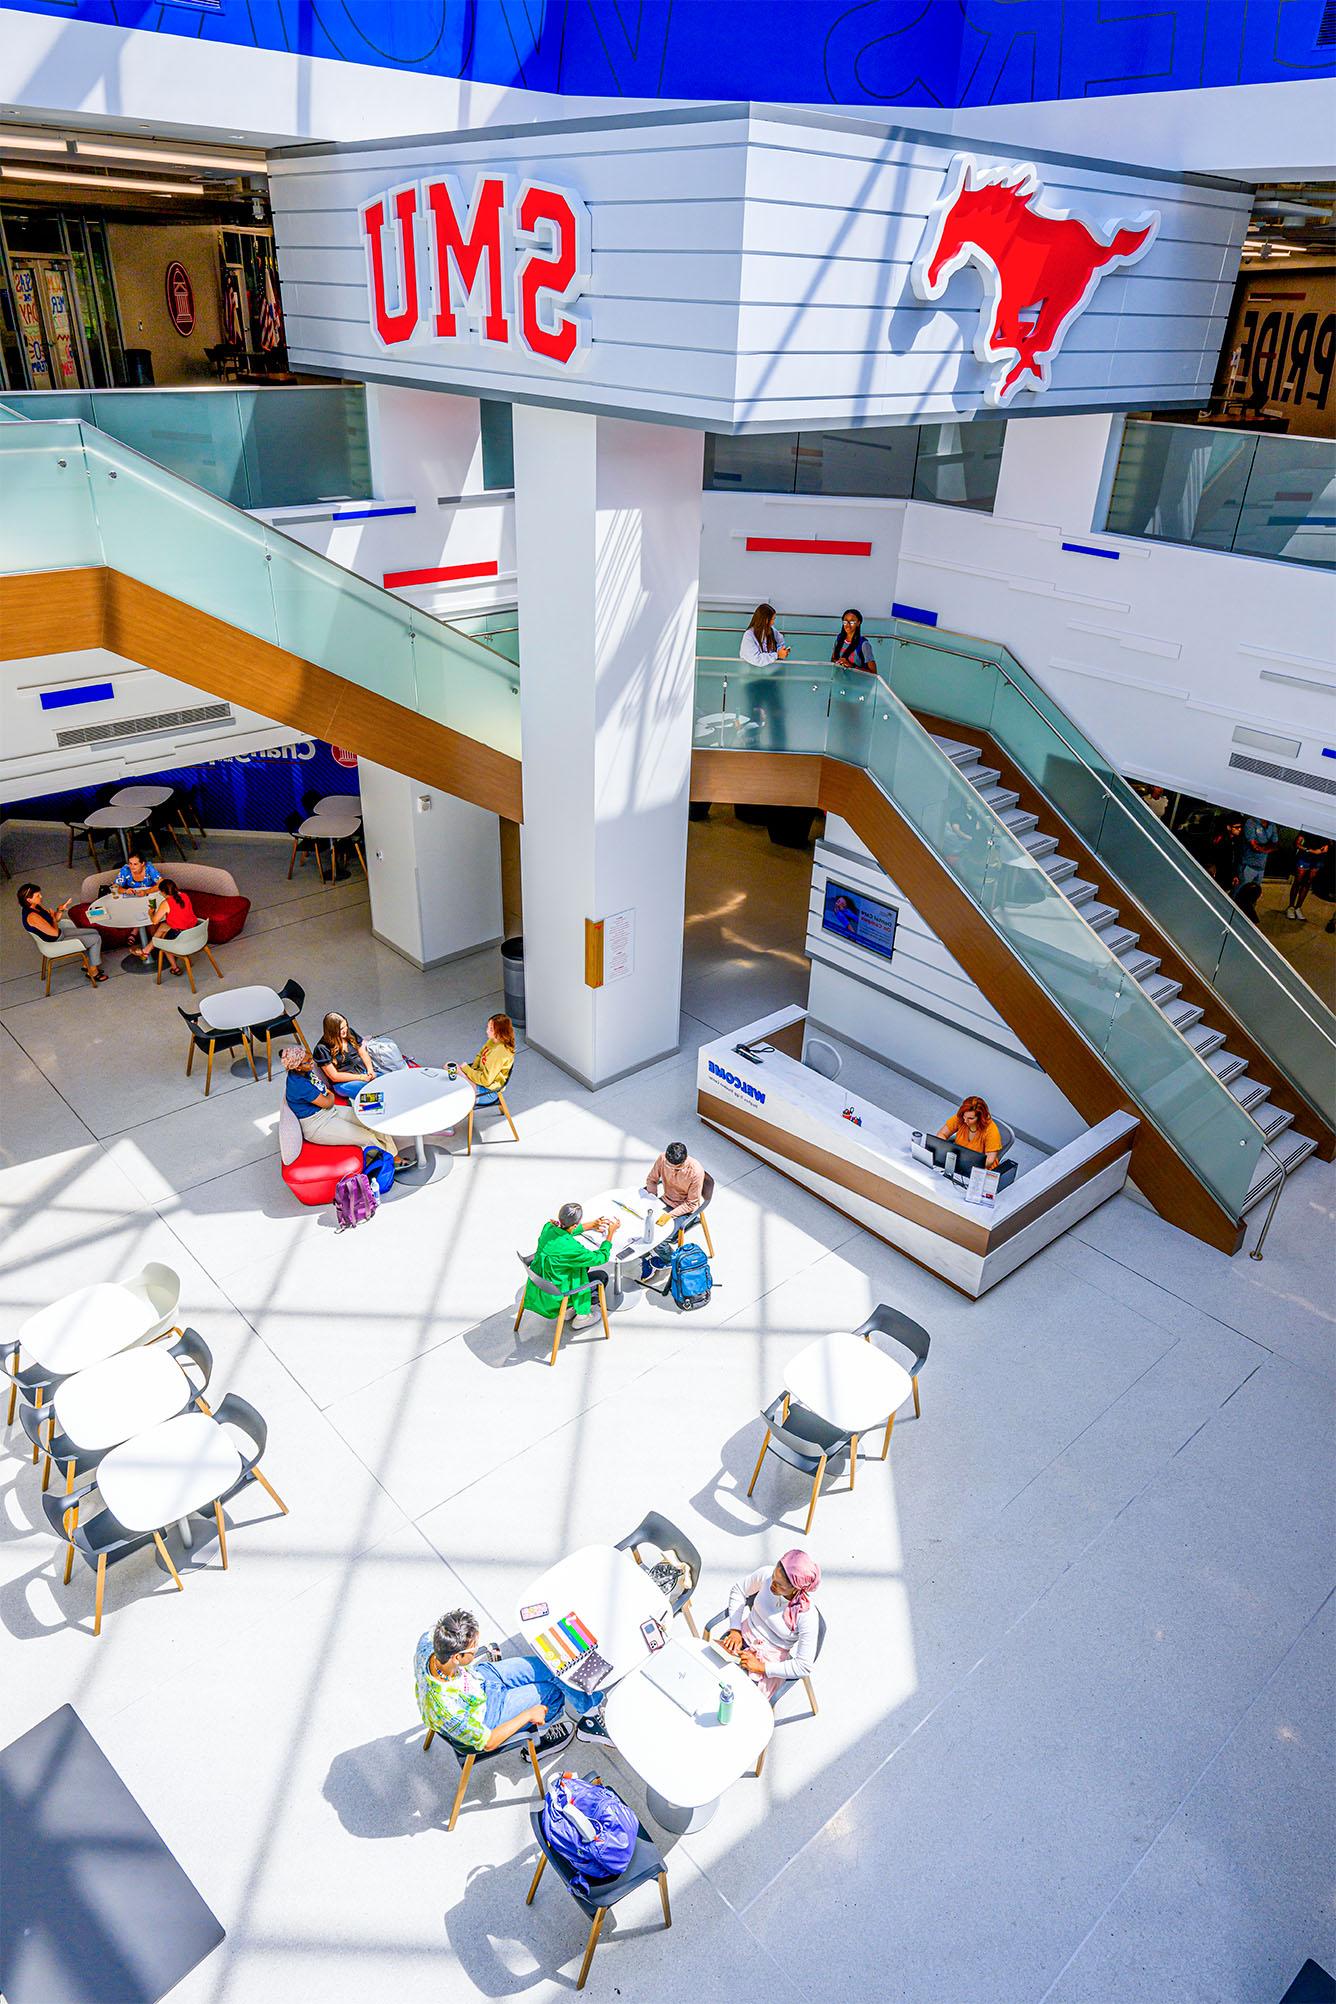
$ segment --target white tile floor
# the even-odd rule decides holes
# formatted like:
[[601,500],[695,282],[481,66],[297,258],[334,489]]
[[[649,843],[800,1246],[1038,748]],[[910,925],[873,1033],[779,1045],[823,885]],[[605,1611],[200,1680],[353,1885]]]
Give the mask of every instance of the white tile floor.
[[[1310,1163],[1288,1191],[1262,1265],[1208,1253],[1125,1196],[973,1305],[695,1121],[694,1044],[802,994],[807,859],[716,813],[693,832],[682,1055],[593,1095],[531,1053],[515,1073],[518,1149],[495,1132],[349,1236],[290,1201],[275,1171],[277,1087],[225,1067],[209,1101],[185,1074],[180,989],[120,971],[96,994],[68,975],[45,1001],[11,898],[0,903],[0,1329],[62,1290],[164,1258],[184,1276],[183,1311],[215,1350],[215,1390],[239,1389],[270,1421],[269,1471],[291,1515],[251,1490],[233,1506],[229,1573],[201,1534],[177,1594],[154,1561],[137,1556],[110,1573],[103,1637],[93,1642],[88,1572],[64,1589],[17,1430],[0,1470],[0,1675],[7,1736],[72,1701],[228,1930],[224,1946],[172,1994],[186,2004],[557,1998],[572,1987],[585,1928],[550,1874],[530,1910],[529,1798],[518,1760],[492,1765],[446,1835],[454,1761],[419,1749],[409,1660],[421,1629],[462,1600],[503,1636],[527,1579],[577,1543],[622,1534],[651,1506],[677,1519],[705,1554],[702,1614],[721,1604],[731,1578],[796,1541],[804,1485],[772,1461],[748,1501],[761,1406],[799,1343],[891,1299],[933,1332],[920,1421],[900,1419],[890,1455],[825,1497],[812,1534],[829,1628],[815,1720],[789,1700],[762,1781],[739,1780],[706,1830],[667,1841],[676,1925],[664,1936],[653,1891],[620,1907],[593,1964],[590,1996],[721,2000],[742,1990],[791,2004],[864,1996],[916,2004],[1274,2004],[1307,1954],[1336,1967],[1332,1840],[1333,1186],[1330,1168]],[[514,1250],[556,1202],[637,1172],[672,1133],[700,1147],[715,1175],[716,1296],[690,1319],[645,1296],[618,1318],[612,1344],[577,1335],[550,1372],[536,1322],[513,1334]],[[256,903],[246,934],[218,954],[225,982],[303,980],[311,1023],[330,1005],[428,1058],[470,1054],[500,985],[490,952],[422,977],[370,939],[362,888],[285,882],[286,848],[211,839],[205,854],[233,868]],[[62,839],[9,829],[10,866],[66,895]],[[643,1794],[613,1754],[598,1763],[639,1807]]]

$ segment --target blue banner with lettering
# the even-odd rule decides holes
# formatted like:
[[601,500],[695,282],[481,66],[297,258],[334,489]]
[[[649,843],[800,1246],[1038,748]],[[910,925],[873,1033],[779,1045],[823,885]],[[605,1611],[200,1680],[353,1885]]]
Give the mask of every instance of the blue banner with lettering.
[[184,788],[194,797],[206,828],[283,832],[291,815],[305,815],[307,796],[322,797],[338,793],[357,794],[356,756],[317,740],[306,740],[279,748],[135,775],[117,783],[14,802],[12,811],[23,818],[55,820],[77,819],[95,806],[103,804],[124,784],[161,784]]

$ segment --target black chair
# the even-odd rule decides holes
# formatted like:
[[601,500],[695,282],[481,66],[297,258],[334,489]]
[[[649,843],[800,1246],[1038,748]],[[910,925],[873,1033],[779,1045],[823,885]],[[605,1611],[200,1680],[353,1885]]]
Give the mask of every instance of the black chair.
[[715,1251],[705,1213],[714,1194],[715,1180],[711,1174],[704,1172],[703,1176],[701,1201],[697,1211],[680,1221],[677,1239],[679,1247],[684,1243],[685,1233],[697,1226],[701,1228],[710,1258],[714,1259]]
[[[825,1644],[827,1629],[825,1618],[819,1607],[814,1607],[818,1628],[816,1647],[813,1653],[813,1665],[818,1660]],[[706,1623],[705,1639],[710,1641],[713,1631],[721,1628],[728,1622],[729,1612],[726,1607]],[[802,1680],[809,1703],[811,1716],[816,1716],[819,1710],[811,1674],[803,1676]],[[793,1680],[787,1680],[768,1698],[773,1711]],[[757,1777],[761,1776],[768,1747],[759,1754],[754,1773]]]
[[841,1432],[807,1409],[793,1405],[787,1394],[782,1394],[760,1413],[767,1429],[747,1493],[752,1494],[767,1452],[812,1478],[812,1492],[803,1535],[810,1533],[820,1489],[828,1472],[849,1464],[851,1490],[855,1481],[857,1436]]
[[100,856],[95,842],[95,831],[90,828],[79,818],[66,819],[65,824],[68,834],[67,868],[73,868],[73,856],[76,839],[86,839],[95,872],[101,868]]
[[[626,1869],[614,1878],[592,1881],[587,1892],[578,1891],[573,1883],[577,1870],[550,1847],[543,1832],[541,1812],[533,1811],[529,1818],[541,1854],[525,1903],[531,1906],[547,1865],[551,1864],[573,1899],[592,1922],[576,1987],[583,1990],[606,1913],[626,1896],[655,1879],[658,1883],[665,1929],[671,1927],[672,1920],[665,1861],[643,1825],[638,1823],[635,1851]],[[584,1779],[594,1781],[601,1778],[590,1775]]]
[[[211,1413],[204,1397],[212,1377],[213,1357],[208,1345],[195,1329],[186,1327],[177,1341],[169,1346],[169,1353],[180,1364],[189,1389],[186,1405],[193,1404],[206,1415]],[[198,1373],[198,1385],[192,1375],[190,1366]]]
[[96,1489],[95,1479],[78,1491],[62,1495],[43,1494],[42,1505],[52,1529],[68,1543],[64,1579],[68,1585],[76,1550],[96,1571],[94,1635],[100,1635],[106,1567],[153,1542],[180,1592],[184,1586],[172,1561],[161,1531],[131,1532],[124,1527],[105,1506],[84,1524],[78,1521],[79,1507]]
[[[10,1379],[10,1393],[6,1424],[6,1430],[12,1424],[18,1403],[41,1410],[68,1374],[53,1374],[47,1367],[37,1364],[21,1368],[19,1364],[20,1345],[16,1340],[4,1351],[4,1360]],[[32,1459],[35,1466],[39,1454],[35,1447]]]
[[[544,1797],[544,1786],[536,1755],[535,1744],[538,1737],[547,1728],[529,1727],[513,1735],[501,1745],[491,1751],[468,1748],[451,1739],[447,1733],[442,1735],[459,1764],[460,1778],[446,1827],[448,1833],[453,1831],[475,1764],[492,1760],[515,1751],[518,1746],[522,1746],[531,1764],[539,1800]],[[437,1736],[436,1728],[428,1727],[421,1749],[425,1753]]]
[[674,1550],[688,1565],[689,1577],[686,1585],[670,1598],[673,1615],[684,1615],[693,1637],[699,1635],[691,1605],[692,1596],[699,1582],[702,1569],[701,1555],[694,1544],[672,1521],[656,1512],[648,1512],[633,1531],[617,1542],[615,1550],[631,1552],[637,1563],[641,1563],[638,1548],[643,1542]]
[[285,1515],[289,1510],[258,1465],[266,1449],[268,1435],[267,1424],[257,1410],[237,1394],[228,1393],[211,1416],[219,1426],[237,1428],[247,1443],[250,1451],[242,1449],[242,1471],[235,1482],[218,1500],[219,1504],[227,1503],[252,1481],[258,1482]]
[[174,821],[179,811],[175,803],[175,788],[168,800],[149,809],[146,831],[157,848],[157,835],[169,837],[181,861],[187,860]]
[[[560,1302],[549,1361],[550,1367],[555,1365],[569,1303],[574,1293],[582,1291],[585,1284],[592,1287],[597,1298],[605,1339],[610,1337],[605,1288],[605,1277],[596,1269],[591,1269],[587,1277],[587,1282],[565,1291],[554,1283],[539,1275],[531,1264],[535,1254],[525,1255],[519,1252],[517,1256],[528,1280],[542,1292]],[[524,1294],[522,1293],[513,1329],[518,1332],[524,1312]]]
[[286,817],[285,827],[294,840],[287,876],[290,881],[299,856],[304,862],[308,856],[315,855],[323,882],[324,874],[315,838],[310,836],[301,836],[298,831],[302,823],[310,817],[310,809],[300,814],[293,813]]
[[243,1050],[250,1064],[253,1076],[258,1081],[253,1052],[248,1036],[244,1030],[217,1030],[208,1025],[198,1013],[193,1013],[178,1005],[178,1011],[190,1031],[191,1040],[186,1070],[187,1077],[192,1073],[194,1053],[197,1049],[207,1052],[206,1097],[210,1093],[212,1069],[215,1051]]
[[[922,1416],[918,1378],[927,1361],[931,1340],[927,1330],[900,1311],[884,1303],[879,1305],[852,1333],[872,1343],[874,1337],[880,1336],[907,1352],[912,1360],[911,1378],[916,1418]],[[893,1413],[887,1423],[882,1458],[886,1458],[894,1422]]]
[[310,1048],[297,1019],[307,996],[304,987],[294,979],[289,979],[278,992],[283,1006],[283,1014],[266,1022],[252,1026],[250,1035],[253,1039],[263,1035],[265,1040],[268,1077],[272,1080],[272,1041],[273,1037],[294,1036],[309,1054]]

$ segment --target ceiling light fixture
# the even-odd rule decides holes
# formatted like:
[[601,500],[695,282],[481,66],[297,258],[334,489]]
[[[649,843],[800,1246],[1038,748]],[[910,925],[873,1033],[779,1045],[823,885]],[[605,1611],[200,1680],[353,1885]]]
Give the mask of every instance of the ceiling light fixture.
[[135,177],[105,176],[57,172],[0,162],[0,179],[35,184],[53,184],[81,188],[87,193],[106,191],[155,193],[171,195],[202,196],[208,191],[199,183],[158,181]]
[[65,153],[67,149],[66,142],[63,137],[22,133],[7,131],[0,135],[0,143],[7,149]]
[[267,172],[267,163],[263,155],[230,156],[176,151],[168,149],[89,142],[80,139],[76,141],[76,153],[81,157],[124,161],[199,169],[208,168],[224,169],[238,175]]

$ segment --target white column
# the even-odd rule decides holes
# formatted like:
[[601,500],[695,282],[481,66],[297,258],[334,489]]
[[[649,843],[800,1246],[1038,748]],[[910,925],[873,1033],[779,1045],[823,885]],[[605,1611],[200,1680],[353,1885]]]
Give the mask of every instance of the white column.
[[[685,430],[517,405],[514,418],[524,800],[521,843],[528,1040],[588,1085],[603,1084],[678,1047],[701,507],[702,436]],[[632,970],[593,989],[585,983],[585,922],[630,912],[634,934]]]
[[503,925],[498,816],[361,758],[358,767],[374,936],[419,968],[426,969],[500,940]]

